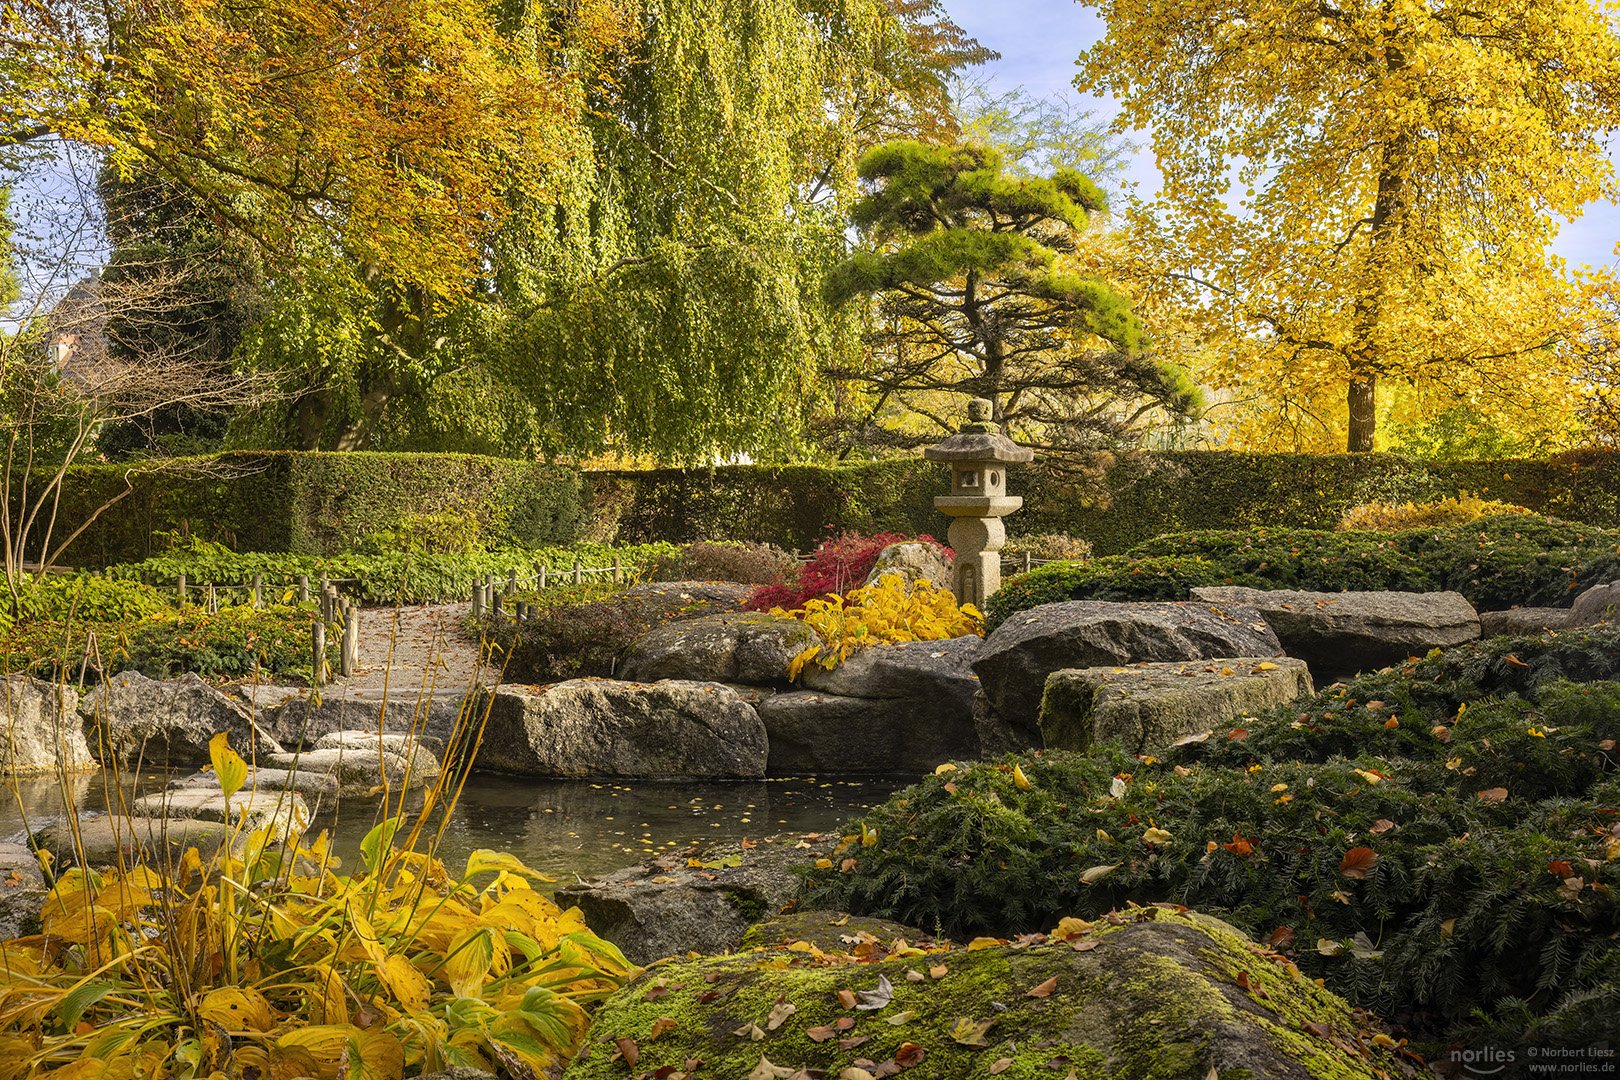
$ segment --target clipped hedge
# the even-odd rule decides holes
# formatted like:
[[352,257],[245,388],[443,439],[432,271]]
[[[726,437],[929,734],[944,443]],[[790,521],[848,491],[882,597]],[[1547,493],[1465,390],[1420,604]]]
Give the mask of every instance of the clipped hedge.
[[161,471],[102,464],[74,466],[65,484],[58,521],[79,522],[127,486],[131,492],[96,520],[64,555],[70,565],[99,566],[138,560],[153,552],[156,532],[179,531],[219,541],[236,550],[331,555],[356,550],[364,539],[425,511],[467,515],[486,545],[530,548],[571,543],[585,531],[590,496],[582,474],[574,469],[529,461],[456,454],[296,452],[235,452],[164,463]]
[[[72,469],[59,521],[76,522],[129,481],[135,490],[77,540],[65,561],[92,566],[136,560],[152,553],[155,530],[191,531],[241,550],[333,554],[356,549],[364,538],[423,512],[464,514],[477,521],[483,544],[528,547],[569,543],[584,536],[603,542],[746,540],[807,552],[833,531],[939,533],[947,521],[931,503],[946,487],[943,467],[917,458],[836,466],[742,466],[586,473],[536,462],[454,454],[289,452],[232,452],[190,462],[192,471],[131,472],[123,466],[89,465]],[[1268,526],[1332,530],[1348,508],[1367,503],[1435,500],[1467,493],[1594,525],[1620,525],[1620,451],[1598,450],[1533,461],[1423,462],[1390,455],[1291,455],[1201,451],[1144,453],[1059,466],[1047,459],[1009,469],[1009,487],[1027,503],[1007,524],[1015,535],[1060,534],[1084,538],[1101,555],[1118,554],[1165,532]]]
[[251,586],[255,575],[262,575],[267,588],[283,590],[300,575],[308,575],[312,585],[323,575],[340,584],[341,592],[369,603],[442,603],[467,599],[476,578],[488,577],[506,578],[514,570],[520,579],[534,577],[543,566],[554,579],[571,571],[577,560],[586,569],[607,568],[616,560],[630,573],[679,552],[675,545],[657,543],[617,547],[591,544],[531,549],[501,549],[463,554],[442,554],[394,552],[380,554],[302,555],[263,552],[195,551],[171,552],[137,562],[106,567],[105,574],[120,581],[143,581],[156,586],[173,587],[183,573],[190,585]]
[[[1592,450],[1542,460],[1420,461],[1389,454],[1345,455],[1252,454],[1223,451],[1149,452],[1057,467],[1047,459],[1008,468],[1009,490],[1025,498],[1025,507],[1007,521],[1013,534],[1064,534],[1087,539],[1098,554],[1118,554],[1161,534],[1207,529],[1275,526],[1331,530],[1349,508],[1371,502],[1428,501],[1469,494],[1519,505],[1540,513],[1597,525],[1620,525],[1620,451]],[[594,538],[616,541],[734,539],[766,541],[797,550],[810,550],[832,530],[940,533],[947,519],[932,507],[932,496],[944,493],[944,467],[917,459],[832,467],[727,466],[709,469],[592,472]]]
[[1458,526],[1389,532],[1305,530],[1262,527],[1169,534],[1139,545],[1129,553],[1078,563],[1051,563],[1009,580],[988,602],[990,625],[998,625],[1015,612],[1042,604],[1072,600],[1182,600],[1198,586],[1227,585],[1334,592],[1344,590],[1459,591],[1481,610],[1500,610],[1515,606],[1568,606],[1582,588],[1620,576],[1620,532],[1533,516],[1511,514]]

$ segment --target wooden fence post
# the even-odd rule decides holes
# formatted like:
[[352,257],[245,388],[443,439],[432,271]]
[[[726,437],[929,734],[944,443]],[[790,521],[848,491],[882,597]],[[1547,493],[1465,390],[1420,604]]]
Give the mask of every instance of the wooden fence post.
[[262,573],[256,573],[253,578],[252,605],[255,609],[263,607],[263,577]]
[[326,623],[318,618],[312,625],[312,685],[318,687],[324,685],[326,681],[326,661],[325,657],[326,641]]
[[498,620],[503,617],[503,596],[501,592],[492,588],[490,611],[492,618]]
[[517,592],[518,578],[517,570],[514,568],[509,571],[506,592],[509,597]]
[[482,583],[475,579],[471,588],[471,616],[476,619],[482,619],[484,612]]
[[543,562],[539,567],[537,583],[537,590],[543,591],[547,586],[547,566]]
[[340,653],[340,672],[344,677],[352,676],[357,668],[359,648],[358,638],[359,628],[359,612],[358,605],[348,605],[344,617],[343,641]]
[[612,581],[616,584],[623,582],[623,574],[620,559],[616,556],[613,561],[612,566]]
[[206,609],[211,614],[217,613],[218,607],[218,603],[215,585],[211,583],[206,586]]
[[583,580],[583,569],[581,561],[576,559],[574,563],[573,574],[573,584],[577,586],[581,584]]
[[187,601],[187,581],[185,573],[180,573],[177,577],[177,592],[178,602],[180,606],[184,606]]
[[1024,573],[1029,573],[1032,567],[1032,552],[1026,551],[1022,557],[1022,569]]

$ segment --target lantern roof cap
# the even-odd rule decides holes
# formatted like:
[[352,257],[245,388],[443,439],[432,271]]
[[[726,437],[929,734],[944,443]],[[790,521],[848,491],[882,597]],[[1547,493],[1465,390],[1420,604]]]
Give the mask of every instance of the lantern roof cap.
[[958,433],[948,436],[939,443],[923,450],[923,456],[929,460],[955,463],[960,462],[1028,462],[1034,459],[1034,450],[1021,446],[1001,433],[996,425],[990,421],[993,409],[992,403],[985,399],[973,399],[968,406],[969,422],[963,425]]

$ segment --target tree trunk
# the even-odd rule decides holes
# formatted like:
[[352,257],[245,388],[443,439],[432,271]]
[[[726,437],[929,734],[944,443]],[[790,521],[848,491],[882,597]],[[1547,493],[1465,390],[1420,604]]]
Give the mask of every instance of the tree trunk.
[[1348,389],[1348,412],[1349,416],[1347,450],[1352,453],[1367,453],[1373,451],[1376,426],[1376,374],[1368,372],[1353,376]]

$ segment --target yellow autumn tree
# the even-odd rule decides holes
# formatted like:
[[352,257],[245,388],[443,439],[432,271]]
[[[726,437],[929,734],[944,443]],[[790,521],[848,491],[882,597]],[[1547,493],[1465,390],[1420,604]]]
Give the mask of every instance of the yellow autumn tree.
[[300,0],[246,6],[225,0],[17,0],[0,10],[0,161],[11,164],[71,142],[101,151],[115,172],[162,179],[281,255],[298,254],[435,295],[456,295],[479,272],[484,238],[505,212],[512,192],[541,185],[545,167],[571,153],[595,61],[633,34],[632,0],[564,0],[507,6],[509,25],[497,25],[495,6],[461,0],[372,0],[352,5]]
[[1227,345],[1204,373],[1218,391],[1263,417],[1268,438],[1310,443],[1306,427],[1354,451],[1374,450],[1380,413],[1413,416],[1465,402],[1487,411],[1517,409],[1542,418],[1571,398],[1571,384],[1555,362],[1582,313],[1580,298],[1548,251],[1559,222],[1617,191],[1604,146],[1607,131],[1620,125],[1620,48],[1612,4],[1581,0],[1503,0],[1478,6],[1426,0],[1186,0],[1177,4],[1087,0],[1107,19],[1107,36],[1081,58],[1077,86],[1119,97],[1121,126],[1148,129],[1165,182],[1158,200],[1135,215],[1136,241],[1165,275],[1181,286],[1189,318],[1223,329]]

